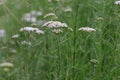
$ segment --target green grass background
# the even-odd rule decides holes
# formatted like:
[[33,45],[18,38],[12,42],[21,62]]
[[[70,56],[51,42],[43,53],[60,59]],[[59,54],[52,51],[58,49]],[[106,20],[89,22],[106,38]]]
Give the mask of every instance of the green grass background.
[[[114,4],[115,0],[60,0],[58,3],[54,4],[50,3],[49,4],[47,0],[7,0],[5,4],[4,5],[0,5],[0,28],[6,30],[6,37],[4,38],[0,38],[0,61],[1,63],[5,61],[14,63],[14,67],[8,72],[5,72],[0,69],[0,80],[119,80],[120,78],[120,21],[120,9],[119,11],[120,5],[116,5]],[[32,38],[28,36],[28,37],[22,39],[23,40],[24,39],[32,42],[32,46],[24,46],[17,43],[16,40],[11,39],[11,36],[17,33],[19,33],[19,29],[22,27],[29,26],[32,24],[31,23],[27,23],[21,20],[22,15],[26,13],[31,11],[32,10],[42,10],[43,12],[43,16],[48,13],[51,12],[55,12],[58,17],[58,21],[64,22],[68,24],[68,27],[72,27],[74,31],[72,32],[66,30],[61,34],[57,35],[52,33],[47,30],[45,30],[45,34],[43,35],[35,35],[35,39]],[[88,26],[96,29],[96,32],[89,33],[87,32],[78,32],[78,29],[83,26]],[[65,7],[69,6],[72,8],[72,12],[68,13],[63,12],[63,8],[67,8]],[[90,60],[92,59],[96,59],[99,63],[91,64]],[[36,26],[40,29],[44,30],[42,26]],[[12,50],[16,50],[18,52],[14,53],[13,54]],[[41,20],[45,20],[42,17]],[[8,47],[6,48],[1,48],[3,47]],[[18,39],[19,42],[21,39]]]

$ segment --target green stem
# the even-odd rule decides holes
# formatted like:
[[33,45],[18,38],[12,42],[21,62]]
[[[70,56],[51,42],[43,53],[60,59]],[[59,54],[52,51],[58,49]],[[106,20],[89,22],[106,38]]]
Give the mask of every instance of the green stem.
[[61,70],[61,58],[60,47],[59,48],[60,44],[60,37],[58,33],[57,43],[58,47],[57,46],[58,50],[58,77],[60,80]]
[[76,33],[77,29],[77,23],[78,11],[79,5],[78,4],[78,0],[75,0],[75,11],[76,9],[75,19],[74,26],[75,24],[74,30],[73,43],[73,56],[72,60],[73,62],[73,80],[75,80],[75,69],[74,66],[75,68],[76,56],[76,46],[77,34],[76,36],[77,32]]

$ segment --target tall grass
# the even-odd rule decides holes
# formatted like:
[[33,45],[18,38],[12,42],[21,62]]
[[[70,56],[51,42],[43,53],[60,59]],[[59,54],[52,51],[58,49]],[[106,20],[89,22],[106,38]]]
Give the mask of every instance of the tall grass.
[[[119,29],[120,23],[119,24],[120,19],[119,12],[120,5],[115,5],[113,0],[60,0],[55,3],[51,3],[46,0],[7,0],[5,4],[0,5],[0,28],[6,30],[6,36],[0,39],[0,65],[4,62],[9,62],[15,65],[11,68],[9,70],[0,66],[0,79],[3,80],[119,80],[120,76],[120,65],[119,67],[120,62],[119,57],[120,59],[120,48],[119,50],[120,44],[119,42],[120,38],[120,33]],[[46,28],[41,25],[29,23],[21,20],[22,16],[26,13],[30,12],[32,10],[37,10],[35,11],[41,10],[43,14],[37,19],[39,20],[46,21],[55,20],[66,23],[68,27],[73,29],[73,31],[68,30],[67,28],[62,28],[63,32],[58,34],[51,32],[50,29]],[[38,28],[44,31],[46,33],[42,35],[31,33],[24,33],[20,32],[19,29],[26,26],[30,26]],[[96,32],[92,32],[78,31],[79,28],[84,27],[88,27],[86,26],[96,29]],[[51,12],[56,14],[57,19],[47,19],[43,18],[46,14]],[[31,45],[22,45],[20,41],[25,41],[23,40],[31,42]],[[71,12],[65,12],[63,8],[69,7],[73,8]],[[15,34],[20,34],[20,38],[15,39],[10,38]]]

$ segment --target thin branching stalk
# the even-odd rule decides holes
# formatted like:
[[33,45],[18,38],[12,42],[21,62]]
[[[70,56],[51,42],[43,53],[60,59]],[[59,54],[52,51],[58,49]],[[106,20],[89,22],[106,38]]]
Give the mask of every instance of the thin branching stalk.
[[58,34],[57,37],[57,48],[58,54],[57,52],[58,56],[58,79],[60,79],[61,73],[61,59],[60,46],[60,34]]
[[79,3],[78,5],[79,0],[75,0],[75,11],[76,11],[74,25],[75,25],[74,30],[73,43],[73,59],[72,57],[73,65],[73,80],[75,80],[75,68],[76,56],[76,46],[77,34],[77,21],[78,13]]

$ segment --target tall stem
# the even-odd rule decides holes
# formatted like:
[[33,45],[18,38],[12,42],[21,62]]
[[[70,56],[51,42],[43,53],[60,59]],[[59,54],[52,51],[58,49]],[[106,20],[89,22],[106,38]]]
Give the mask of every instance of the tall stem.
[[59,64],[58,68],[59,66],[59,70],[58,73],[60,79],[61,71],[61,58],[60,47],[59,48],[60,44],[60,37],[58,33],[58,44],[57,42],[58,46],[58,52],[59,62],[58,62]]
[[74,29],[74,33],[73,40],[74,41],[73,44],[73,59],[72,57],[73,65],[73,80],[75,80],[75,70],[74,66],[75,68],[76,56],[76,44],[77,34],[76,30],[77,32],[77,21],[78,13],[79,3],[78,5],[79,0],[75,0],[75,11],[76,11],[74,25],[75,25]]

